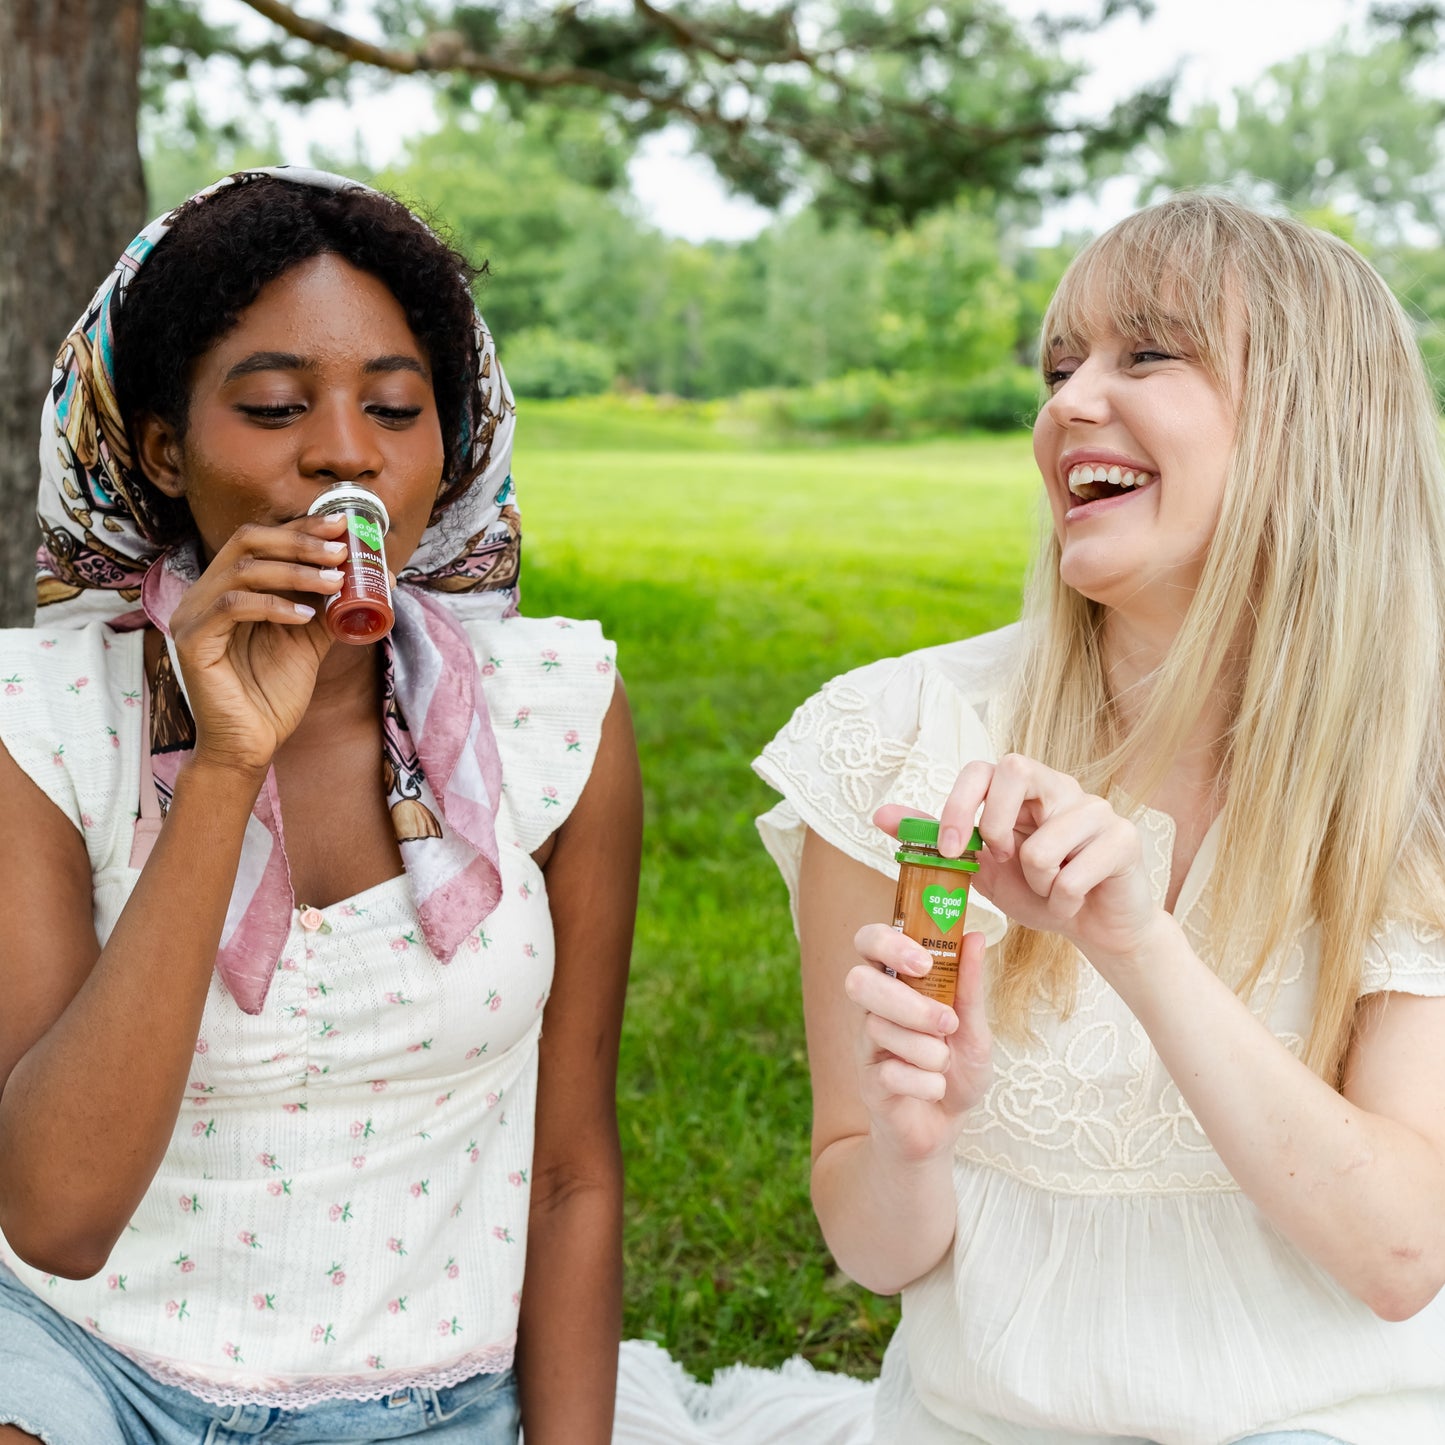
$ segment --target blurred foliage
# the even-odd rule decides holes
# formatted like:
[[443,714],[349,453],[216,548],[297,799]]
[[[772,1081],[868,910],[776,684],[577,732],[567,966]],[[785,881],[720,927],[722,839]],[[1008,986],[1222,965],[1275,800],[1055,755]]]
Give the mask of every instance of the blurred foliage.
[[1353,217],[1362,231],[1380,239],[1399,238],[1421,224],[1438,230],[1445,218],[1441,139],[1445,103],[1421,89],[1418,73],[1432,57],[1411,41],[1386,35],[1359,51],[1344,34],[1329,45],[1270,67],[1256,83],[1236,89],[1228,105],[1200,104],[1169,131],[1156,131],[1133,161],[1142,162],[1150,178],[1142,189],[1143,198],[1186,187],[1226,185],[1256,204],[1283,206],[1295,212],[1336,213]]
[[1116,153],[1166,117],[1173,78],[1124,96],[1103,120],[1065,120],[1084,68],[1062,55],[1065,35],[1099,28],[1124,14],[1149,14],[1153,0],[1094,0],[1092,12],[1063,19],[1019,20],[998,0],[695,0],[687,6],[543,0],[357,0],[324,4],[289,1],[291,34],[273,14],[264,28],[215,23],[200,0],[148,0],[146,90],[151,109],[161,105],[173,84],[227,59],[247,92],[296,103],[351,93],[394,72],[428,75],[455,108],[484,111],[497,105],[519,114],[537,103],[599,112],[631,140],[672,121],[683,123],[729,185],[769,207],[805,192],[829,215],[855,214],[876,225],[898,226],[967,194],[1048,194],[1051,166]]
[[[1049,297],[1084,235],[1041,246],[1023,240],[1037,212],[1006,190],[971,189],[903,226],[871,224],[822,187],[807,206],[790,205],[752,241],[694,244],[663,235],[644,221],[627,187],[638,128],[619,108],[516,100],[466,82],[439,97],[436,128],[409,141],[393,165],[373,175],[360,155],[312,158],[392,189],[439,226],[474,262],[487,264],[477,294],[519,395],[544,398],[583,397],[607,390],[698,399],[737,397],[718,424],[768,438],[911,437],[947,429],[1010,427],[1033,413],[1038,335]],[[1406,305],[1445,401],[1445,281],[1441,103],[1427,93],[1423,72],[1435,31],[1379,25],[1360,42],[1345,37],[1272,68],[1225,104],[1197,107],[1174,130],[1154,129],[1132,158],[1144,198],[1184,185],[1221,185],[1261,205],[1283,207],[1355,244],[1381,269]],[[191,86],[172,84],[146,127],[153,201],[167,206],[227,169],[276,159],[276,135],[258,120],[212,121]],[[236,54],[236,42],[195,21],[187,0],[156,0],[152,15],[171,14],[175,54]],[[441,14],[398,0],[378,11],[394,36],[420,43]],[[468,43],[482,44],[495,13],[468,10]],[[280,67],[286,56],[268,51],[252,65]]]

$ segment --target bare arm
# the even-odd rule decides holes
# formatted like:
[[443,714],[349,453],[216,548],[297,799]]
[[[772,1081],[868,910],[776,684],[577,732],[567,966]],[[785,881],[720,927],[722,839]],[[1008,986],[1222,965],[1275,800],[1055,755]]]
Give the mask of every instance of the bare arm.
[[39,1270],[79,1279],[98,1272],[142,1197],[166,1151],[194,1058],[195,1044],[248,814],[260,782],[191,766],[183,771],[165,828],[102,954],[91,921],[91,867],[80,834],[8,755],[0,749],[0,793],[11,799],[11,822],[0,838],[0,871],[27,906],[12,913],[0,957],[0,989],[7,1003],[0,1015],[0,1160],[0,1226],[17,1254]]
[[0,794],[12,800],[11,825],[0,835],[0,873],[25,904],[8,922],[0,966],[0,1227],[23,1260],[50,1273],[82,1278],[100,1269],[153,1177],[169,1143],[185,1088],[247,818],[274,751],[303,715],[328,641],[319,619],[306,619],[279,591],[333,592],[338,584],[318,580],[334,522],[314,519],[278,528],[241,528],[189,592],[171,620],[197,724],[197,747],[179,777],[166,825],[103,951],[93,931],[90,864],[80,834],[1,748]]
[[1160,919],[1156,947],[1132,966],[1106,961],[1107,974],[1144,1027],[1211,1143],[1240,1186],[1283,1235],[1383,1318],[1400,1321],[1423,1309],[1445,1284],[1445,999],[1375,994],[1362,1005],[1343,1094],[1330,1087],[1290,1053],[1194,953],[1172,919]]
[[531,1205],[518,1356],[523,1422],[529,1445],[606,1445],[611,1440],[621,1317],[621,1239],[623,1175],[615,1107],[617,1056],[637,897],[642,815],[640,780],[628,704],[620,683],[604,723],[597,759],[581,799],[558,832],[545,871],[556,939],[556,966],[541,1042]]
[[1155,903],[1144,876],[1137,830],[1103,799],[1085,795],[1074,779],[1013,754],[996,764],[972,763],[962,771],[942,815],[960,834],[983,803],[979,826],[986,844],[977,881],[992,901],[1029,926],[1057,931],[1072,940],[1136,1015],[1214,1148],[1243,1190],[1283,1236],[1382,1317],[1398,1321],[1421,1310],[1445,1285],[1445,1050],[1445,1001],[1387,994],[1362,1004],[1343,1094],[1324,1082],[1291,1054],[1192,950],[1178,924]]
[[937,1265],[952,1244],[956,1221],[951,1152],[965,1116],[991,1078],[991,1039],[982,1013],[982,935],[968,935],[954,1010],[934,1002],[880,972],[879,963],[907,972],[926,972],[927,952],[877,921],[892,917],[894,886],[885,876],[847,857],[810,831],[805,840],[799,889],[799,916],[805,1015],[814,1108],[812,1194],[821,1229],[841,1269],[877,1293],[895,1293]]

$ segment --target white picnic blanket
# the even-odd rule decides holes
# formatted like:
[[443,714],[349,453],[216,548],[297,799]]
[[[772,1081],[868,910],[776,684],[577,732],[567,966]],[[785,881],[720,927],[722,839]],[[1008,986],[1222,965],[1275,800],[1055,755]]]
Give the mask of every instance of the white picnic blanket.
[[631,1339],[621,1345],[613,1445],[870,1445],[874,1384],[842,1375],[823,1373],[796,1356],[776,1371],[735,1364],[717,1372],[711,1385],[698,1383],[660,1345]]

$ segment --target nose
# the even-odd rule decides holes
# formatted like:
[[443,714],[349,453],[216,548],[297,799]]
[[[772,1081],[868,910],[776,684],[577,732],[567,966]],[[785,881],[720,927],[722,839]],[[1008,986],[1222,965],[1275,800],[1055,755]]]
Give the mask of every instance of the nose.
[[1110,412],[1108,388],[1108,371],[1101,358],[1088,358],[1081,363],[1044,404],[1054,424],[1064,428],[1078,424],[1100,424],[1107,420]]
[[357,403],[341,398],[329,398],[318,403],[306,419],[307,430],[299,458],[301,474],[325,485],[344,481],[376,479],[384,464],[384,456],[378,444],[376,426]]

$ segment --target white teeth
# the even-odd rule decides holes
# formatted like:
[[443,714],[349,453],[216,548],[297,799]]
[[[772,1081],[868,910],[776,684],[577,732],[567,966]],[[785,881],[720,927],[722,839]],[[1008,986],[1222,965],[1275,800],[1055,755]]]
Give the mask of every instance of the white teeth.
[[1087,500],[1097,500],[1092,494],[1093,487],[1101,483],[1118,489],[1131,489],[1143,486],[1157,479],[1152,473],[1113,466],[1108,467],[1091,464],[1080,464],[1070,470],[1067,481],[1070,491]]

